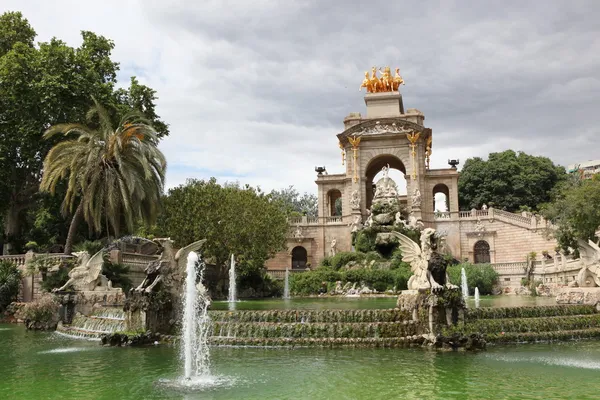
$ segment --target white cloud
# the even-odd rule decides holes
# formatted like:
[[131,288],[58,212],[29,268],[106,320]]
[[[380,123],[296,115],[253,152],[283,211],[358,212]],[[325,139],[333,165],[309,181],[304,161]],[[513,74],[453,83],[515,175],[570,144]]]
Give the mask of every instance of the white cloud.
[[426,114],[426,125],[434,130],[433,168],[445,168],[449,158],[465,159],[511,148],[551,157],[562,165],[598,157],[595,138],[600,134],[595,117],[600,95],[597,73],[600,68],[600,5],[596,2],[555,2],[546,8],[530,3],[504,1],[445,2],[437,8],[428,3],[370,2],[367,8],[364,3],[303,1],[299,2],[262,1],[140,1],[129,0],[96,2],[4,0],[2,10],[21,10],[37,32],[39,42],[55,36],[74,46],[80,44],[80,30],[90,30],[115,40],[114,59],[121,63],[120,81],[126,85],[131,74],[159,92],[157,112],[170,125],[171,135],[160,145],[169,162],[168,186],[182,184],[186,178],[217,178],[262,186],[266,190],[294,185],[301,191],[316,192],[314,165],[326,165],[329,173],[342,172],[335,135],[342,130],[342,119],[351,111],[365,111],[361,93],[357,91],[364,70],[374,65],[390,64],[399,66],[407,83],[403,90],[405,108],[418,108]]

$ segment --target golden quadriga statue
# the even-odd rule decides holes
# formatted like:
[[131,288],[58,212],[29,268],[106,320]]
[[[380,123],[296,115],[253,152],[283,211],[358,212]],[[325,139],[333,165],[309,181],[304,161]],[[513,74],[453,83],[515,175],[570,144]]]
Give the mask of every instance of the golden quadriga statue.
[[396,68],[394,76],[392,76],[390,67],[388,66],[383,69],[379,68],[379,72],[381,73],[381,77],[377,77],[377,67],[372,67],[371,74],[368,73],[370,72],[365,70],[364,79],[359,89],[360,91],[364,87],[367,91],[369,93],[388,92],[397,91],[400,85],[405,84],[404,81],[399,72],[399,68]]

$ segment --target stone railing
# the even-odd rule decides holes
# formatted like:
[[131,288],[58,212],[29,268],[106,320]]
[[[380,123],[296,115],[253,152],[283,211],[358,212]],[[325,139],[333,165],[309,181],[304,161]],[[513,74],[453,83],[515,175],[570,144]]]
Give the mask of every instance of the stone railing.
[[303,216],[301,217],[291,217],[287,219],[289,225],[315,225],[319,224],[319,218],[317,217],[311,217]]
[[4,260],[9,261],[13,263],[18,267],[25,266],[27,259],[26,261],[26,256],[25,254],[21,254],[19,255],[8,255],[0,256],[0,260]]
[[121,258],[120,262],[125,265],[129,266],[133,270],[144,270],[149,262],[156,260],[160,256],[154,255],[146,255],[134,253],[130,253],[122,252],[120,258]]
[[[285,270],[270,270],[266,272],[271,278],[276,279],[285,279]],[[308,269],[289,269],[289,271],[290,275],[305,272],[310,270]]]
[[486,219],[495,219],[529,229],[547,228],[552,227],[550,223],[544,219],[529,213],[525,215],[490,208],[483,210],[478,210],[474,209],[470,211],[422,212],[423,222],[442,221],[455,221],[460,220],[473,221],[479,218]]
[[325,217],[325,221],[327,224],[331,224],[342,223],[342,219],[344,219],[340,216],[331,216],[329,217]]

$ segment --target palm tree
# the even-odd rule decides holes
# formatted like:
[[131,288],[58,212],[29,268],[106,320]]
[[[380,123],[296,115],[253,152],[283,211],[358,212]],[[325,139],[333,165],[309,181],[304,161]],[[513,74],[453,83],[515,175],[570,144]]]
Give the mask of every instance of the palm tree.
[[[100,233],[103,219],[109,236],[109,224],[115,236],[119,236],[120,224],[123,218],[130,231],[137,220],[150,224],[154,221],[158,212],[158,206],[164,185],[166,162],[164,155],[157,147],[158,140],[157,134],[148,121],[139,112],[131,112],[124,116],[115,129],[106,110],[94,99],[94,105],[87,113],[88,126],[80,124],[58,124],[47,130],[44,135],[46,139],[58,134],[73,137],[55,145],[49,152],[44,161],[44,170],[40,189],[54,194],[57,183],[64,178],[68,178],[68,187],[60,210],[66,215],[74,213],[63,252],[70,255],[77,226],[82,216],[92,230]],[[77,200],[79,204],[73,213]]]

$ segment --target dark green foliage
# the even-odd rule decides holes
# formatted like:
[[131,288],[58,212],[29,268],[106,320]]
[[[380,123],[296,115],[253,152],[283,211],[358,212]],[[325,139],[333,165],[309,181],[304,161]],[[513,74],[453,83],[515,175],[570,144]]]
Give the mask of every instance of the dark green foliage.
[[128,293],[132,287],[132,283],[127,275],[129,272],[129,267],[125,265],[118,263],[113,263],[105,259],[102,270],[102,274],[106,276],[108,280],[112,281],[113,286],[122,288],[124,293]]
[[74,252],[86,251],[91,256],[92,256],[101,250],[105,247],[104,241],[98,240],[90,241],[92,240],[86,240],[80,243],[79,243],[74,246]]
[[329,264],[333,269],[338,270],[345,266],[352,261],[360,263],[365,259],[365,254],[358,252],[339,252],[329,260]]
[[517,211],[522,207],[528,207],[533,210],[537,210],[540,205],[551,200],[551,193],[554,187],[567,177],[564,167],[557,166],[548,158],[529,155],[522,152],[515,153],[512,149],[497,153],[490,153],[487,161],[477,157],[466,160],[462,169],[458,184],[459,196],[459,203],[462,210],[479,209],[484,204],[508,211]]
[[490,264],[476,264],[464,263],[447,267],[447,272],[451,283],[460,286],[461,282],[461,270],[464,266],[466,274],[469,290],[469,294],[473,296],[475,287],[478,287],[481,295],[491,295],[493,286],[497,283],[498,274]]
[[[158,131],[160,137],[168,134],[168,127],[159,118],[154,109],[155,95],[154,91],[132,79],[131,86],[125,89],[116,89],[119,65],[111,59],[114,41],[87,31],[81,32],[82,44],[75,48],[56,38],[34,45],[36,33],[27,20],[19,12],[6,12],[0,16],[0,139],[0,210],[5,244],[12,244],[12,253],[23,251],[19,247],[33,239],[44,249],[49,249],[54,243],[62,241],[66,235],[70,218],[64,219],[59,214],[60,204],[47,203],[38,191],[43,159],[57,140],[43,141],[42,134],[48,127],[60,123],[85,121],[85,115],[92,103],[92,95],[100,102],[109,108],[112,116],[117,121],[125,111],[136,109],[146,114]],[[57,198],[65,192],[57,189]]]
[[0,312],[4,310],[10,303],[16,300],[19,290],[21,274],[16,265],[10,261],[0,260]]
[[549,232],[555,238],[563,250],[568,251],[569,247],[573,249],[578,249],[577,239],[586,240],[597,242],[598,238],[594,235],[600,225],[600,175],[596,175],[593,179],[578,179],[575,175],[566,182],[557,190],[554,202],[544,205],[542,212],[545,217],[553,223],[556,228]]
[[315,270],[292,275],[290,279],[290,289],[292,293],[299,295],[311,295],[318,294],[324,282],[330,291],[337,281],[341,281],[343,285],[349,282],[352,284],[365,285],[380,292],[396,288],[396,290],[403,290],[407,289],[407,283],[411,274],[409,269],[404,267],[393,269],[373,269],[361,268],[337,271],[329,267],[320,267]]
[[[50,293],[53,289],[62,287],[69,279],[68,275],[72,267],[66,264],[59,266],[58,271],[47,274],[46,278],[42,281],[41,286],[43,290]],[[67,288],[66,291],[72,291],[72,288]]]
[[232,252],[238,261],[240,277],[244,275],[244,270],[248,269],[253,273],[264,268],[264,262],[278,251],[285,248],[285,239],[289,229],[286,216],[277,203],[272,201],[271,197],[247,185],[243,187],[235,184],[219,185],[214,177],[208,181],[190,180],[184,185],[171,189],[163,201],[164,211],[158,222],[158,228],[164,235],[172,238],[177,246],[183,246],[201,239],[208,239],[202,250],[205,257],[214,259],[216,265],[222,268],[223,275],[226,275],[225,264]]
[[354,245],[357,252],[367,253],[371,251],[377,251],[376,247],[375,242],[377,234],[377,230],[367,227],[356,234],[355,242]]
[[313,194],[305,193],[302,196],[293,186],[289,186],[288,188],[280,190],[272,190],[269,194],[273,201],[277,202],[286,215],[290,217],[299,217],[305,215],[308,217],[318,217],[318,203],[317,196]]

